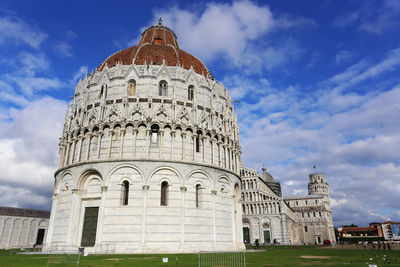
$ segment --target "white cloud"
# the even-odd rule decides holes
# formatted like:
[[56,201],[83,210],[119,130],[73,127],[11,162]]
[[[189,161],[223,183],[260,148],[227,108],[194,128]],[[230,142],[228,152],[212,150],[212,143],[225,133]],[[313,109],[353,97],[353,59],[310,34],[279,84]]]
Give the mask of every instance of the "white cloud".
[[0,80],[2,84],[6,84],[10,87],[15,88],[12,91],[8,90],[7,93],[9,95],[8,100],[13,96],[15,100],[21,97],[20,93],[16,90],[17,86],[24,96],[33,96],[37,92],[52,89],[58,89],[64,86],[64,83],[57,78],[53,77],[45,77],[50,68],[50,60],[42,53],[36,53],[20,52],[17,58],[13,65],[15,71],[0,76]]
[[248,67],[246,72],[260,72],[260,69],[270,69],[288,63],[291,59],[296,58],[301,50],[295,40],[288,39],[280,41],[279,45],[273,43],[271,38],[269,43],[265,44],[258,43],[262,38],[276,31],[288,28],[309,25],[316,25],[313,21],[304,18],[285,15],[278,16],[273,14],[267,5],[258,5],[252,2],[246,1],[236,1],[230,4],[214,3],[208,3],[201,12],[193,12],[175,7],[165,10],[155,10],[154,15],[153,22],[157,21],[160,16],[163,20],[163,24],[174,30],[177,34],[179,43],[182,48],[195,55],[205,61],[210,61],[219,58],[223,58],[233,64],[226,64],[235,67]]
[[40,206],[49,208],[50,201],[49,196],[51,193],[53,182],[53,176],[56,166],[58,157],[57,153],[58,147],[57,141],[62,129],[62,123],[66,107],[66,103],[50,97],[47,97],[31,102],[22,109],[8,108],[8,118],[3,118],[0,122],[0,149],[2,152],[0,156],[0,168],[2,171],[0,174],[0,205],[11,206],[9,205],[36,207]]
[[75,72],[75,73],[69,83],[70,83],[70,86],[74,87],[78,81],[78,80],[84,78],[82,77],[88,73],[88,66],[81,66],[77,72]]
[[395,0],[385,0],[383,1],[364,1],[362,5],[357,5],[357,10],[347,12],[335,18],[332,24],[333,27],[342,28],[350,26],[354,26],[356,28],[360,31],[375,34],[383,34],[386,30],[395,29],[399,24],[400,10],[400,6],[399,1]]
[[[266,91],[261,93],[253,105],[242,101],[236,109],[239,114],[242,152],[242,156],[245,166],[268,164],[270,173],[281,181],[284,195],[306,194],[308,175],[312,170],[312,166],[316,164],[320,170],[327,173],[327,179],[331,189],[335,225],[349,224],[353,222],[362,224],[383,219],[376,214],[367,210],[377,210],[382,216],[389,217],[383,210],[387,208],[395,211],[400,185],[400,153],[397,148],[400,144],[400,110],[398,103],[400,96],[400,86],[387,91],[377,91],[364,95],[337,92],[334,96],[328,89],[312,96],[306,95],[301,89],[275,88],[270,82]],[[319,105],[319,99],[328,99],[332,102],[337,101],[348,104],[337,104],[347,107],[347,109],[332,110],[331,106]],[[259,84],[249,84],[255,88],[263,86]],[[299,181],[295,185],[292,181]],[[366,69],[374,68],[370,66]]]
[[57,54],[62,57],[71,57],[73,56],[72,49],[71,45],[66,42],[62,41],[56,41],[54,45],[54,49]]
[[47,38],[47,34],[39,30],[35,29],[31,26],[19,19],[15,17],[7,16],[2,16],[0,19],[0,45],[9,42],[13,42],[17,44],[23,43],[28,45],[33,48],[38,49],[42,42]]
[[334,20],[332,24],[332,26],[340,28],[342,28],[353,24],[356,23],[360,16],[358,13],[359,12],[349,12],[351,13],[346,13],[341,15]]
[[341,50],[336,55],[335,60],[336,64],[340,64],[345,63],[352,59],[355,55],[355,53],[351,51]]

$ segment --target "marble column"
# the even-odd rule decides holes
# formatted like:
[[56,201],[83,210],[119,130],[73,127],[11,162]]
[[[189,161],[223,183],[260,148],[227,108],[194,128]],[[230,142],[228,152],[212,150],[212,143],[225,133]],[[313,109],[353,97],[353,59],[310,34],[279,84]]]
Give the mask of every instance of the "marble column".
[[165,131],[161,130],[158,132],[159,140],[159,157],[161,160],[163,153],[163,140],[164,132]]
[[146,154],[145,157],[147,159],[149,158],[150,144],[151,143],[150,138],[150,131],[151,133],[150,129],[147,129],[146,132],[146,138],[145,153]]
[[137,156],[136,155],[136,144],[138,129],[133,129],[133,144],[132,148],[133,152],[133,157]]
[[126,130],[127,129],[124,128],[120,129],[121,137],[120,142],[119,153],[119,157],[122,158],[123,152],[124,137],[125,137]]
[[144,249],[146,245],[146,221],[147,207],[147,203],[148,191],[150,186],[148,185],[144,185],[142,186],[143,190],[143,203],[142,228],[142,237],[141,242],[143,250]]
[[100,157],[101,145],[102,138],[103,136],[103,132],[101,129],[98,133],[98,139],[97,154],[97,159],[101,158]]
[[175,136],[176,132],[175,131],[171,131],[171,152],[170,159],[174,159],[174,148],[175,150],[174,146],[175,140]]
[[213,241],[213,249],[215,250],[217,246],[216,245],[216,202],[215,204],[216,200],[217,190],[213,190],[211,191],[212,197],[212,223]]
[[110,130],[109,133],[109,140],[107,154],[107,158],[110,159],[111,157],[112,141],[113,136],[115,131],[114,130]]
[[197,161],[196,160],[196,152],[197,152],[196,148],[197,138],[197,134],[192,133],[194,134],[192,134],[193,146],[193,162]]
[[185,145],[186,133],[183,133],[181,134],[182,138],[182,158],[180,159],[184,160],[184,158],[185,150],[184,152],[185,148],[184,150]]
[[75,154],[76,138],[72,139],[72,147],[70,160],[70,164],[73,164],[75,155]]
[[90,132],[87,136],[88,140],[87,149],[85,159],[87,161],[89,160],[89,156],[91,147],[91,141],[93,137],[93,134],[91,133]]
[[[103,185],[102,187],[101,185],[101,199],[99,208],[99,212],[98,219],[99,217],[98,224],[98,225],[96,237],[96,245],[101,245],[102,241],[103,229],[103,222],[105,206],[106,196],[108,187]],[[102,250],[101,253],[104,253]]]
[[187,187],[180,187],[181,191],[181,236],[180,247],[183,248],[184,246],[184,242],[185,224],[185,194],[187,190]]

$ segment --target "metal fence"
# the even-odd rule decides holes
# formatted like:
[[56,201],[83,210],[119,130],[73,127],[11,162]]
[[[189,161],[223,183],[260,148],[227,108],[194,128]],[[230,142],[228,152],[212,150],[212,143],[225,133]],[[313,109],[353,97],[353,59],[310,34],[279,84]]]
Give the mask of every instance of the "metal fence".
[[75,265],[79,267],[80,261],[80,257],[81,253],[77,250],[73,251],[67,251],[51,253],[48,254],[48,258],[47,267],[52,266],[56,266],[59,264],[68,264]]
[[198,253],[198,267],[246,267],[245,252],[209,252],[203,251]]

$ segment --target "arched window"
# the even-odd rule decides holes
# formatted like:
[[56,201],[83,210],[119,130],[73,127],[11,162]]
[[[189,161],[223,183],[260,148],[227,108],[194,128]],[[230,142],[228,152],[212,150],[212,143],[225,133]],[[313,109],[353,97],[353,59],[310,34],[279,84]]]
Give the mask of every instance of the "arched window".
[[192,85],[191,84],[188,88],[188,99],[189,101],[193,101],[194,99],[194,86]]
[[153,147],[157,148],[158,146],[158,136],[159,126],[157,125],[152,125],[151,128],[151,147]]
[[164,181],[163,183],[162,181],[161,188],[161,192],[160,205],[163,206],[168,206],[168,186],[169,188],[168,182]]
[[202,185],[198,184],[196,186],[196,208],[199,208],[200,206],[200,194],[201,186]]
[[133,80],[129,80],[128,87],[128,95],[131,96],[135,96],[136,94],[136,81],[132,79]]
[[159,86],[159,96],[167,96],[167,92],[168,84],[165,80],[161,80],[163,81],[160,81]]
[[308,231],[307,226],[304,226],[304,231],[307,232]]
[[129,193],[129,183],[128,181],[124,181],[122,184],[122,205],[128,205]]

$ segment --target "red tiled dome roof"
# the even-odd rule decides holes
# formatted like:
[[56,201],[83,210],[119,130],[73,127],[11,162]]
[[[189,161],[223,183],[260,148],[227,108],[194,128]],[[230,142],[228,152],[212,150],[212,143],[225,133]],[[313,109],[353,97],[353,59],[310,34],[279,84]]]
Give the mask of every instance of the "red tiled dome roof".
[[103,62],[98,68],[98,70],[102,70],[107,63],[108,68],[115,66],[117,63],[125,65],[129,65],[133,63],[139,65],[149,64],[158,65],[162,65],[165,59],[165,65],[170,66],[176,66],[178,65],[186,69],[190,69],[192,66],[196,73],[201,74],[207,77],[212,78],[211,74],[206,67],[200,60],[188,53],[180,49],[177,40],[177,38],[174,32],[168,28],[162,25],[160,20],[159,24],[150,27],[143,32],[140,40],[137,46],[134,46],[118,52],[112,55]]

